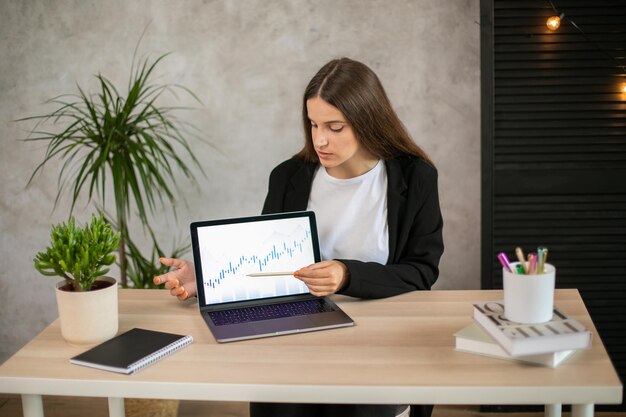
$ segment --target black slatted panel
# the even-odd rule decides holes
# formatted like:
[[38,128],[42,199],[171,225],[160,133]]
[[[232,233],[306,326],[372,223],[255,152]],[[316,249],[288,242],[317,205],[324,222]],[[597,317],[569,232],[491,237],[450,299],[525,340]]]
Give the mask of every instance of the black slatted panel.
[[[514,258],[514,248],[521,245],[527,253],[542,244],[550,249],[549,261],[557,267],[557,287],[579,289],[622,380],[626,380],[626,91],[626,74],[621,66],[626,65],[626,0],[553,0],[554,5],[567,16],[558,31],[550,32],[545,25],[546,19],[554,13],[548,0],[481,0],[483,167],[482,288],[502,288],[501,268],[495,255],[502,250]],[[584,31],[584,35],[566,19],[570,18]]]

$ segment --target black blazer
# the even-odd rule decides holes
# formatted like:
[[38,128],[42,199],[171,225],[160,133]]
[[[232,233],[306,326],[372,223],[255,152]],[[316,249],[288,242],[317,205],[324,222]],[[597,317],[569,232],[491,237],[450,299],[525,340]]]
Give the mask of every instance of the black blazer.
[[[338,293],[361,298],[383,298],[415,290],[429,290],[437,279],[439,271],[438,264],[444,248],[442,234],[443,222],[439,205],[437,182],[437,171],[420,158],[405,156],[385,161],[388,180],[388,202],[389,257],[386,265],[358,260],[338,259],[346,265],[350,274],[348,284]],[[263,214],[306,210],[314,173],[318,164],[306,162],[298,158],[292,158],[278,165],[270,175],[268,192],[263,209]]]

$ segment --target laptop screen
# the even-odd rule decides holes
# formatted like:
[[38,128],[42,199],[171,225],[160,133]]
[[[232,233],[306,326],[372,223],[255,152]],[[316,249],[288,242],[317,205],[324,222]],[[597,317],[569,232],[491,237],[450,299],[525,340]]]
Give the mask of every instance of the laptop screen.
[[299,280],[293,277],[293,272],[320,260],[317,232],[313,212],[295,212],[288,213],[229,219],[195,222],[191,224],[191,232],[199,300],[200,306],[211,305],[308,293],[308,288]]

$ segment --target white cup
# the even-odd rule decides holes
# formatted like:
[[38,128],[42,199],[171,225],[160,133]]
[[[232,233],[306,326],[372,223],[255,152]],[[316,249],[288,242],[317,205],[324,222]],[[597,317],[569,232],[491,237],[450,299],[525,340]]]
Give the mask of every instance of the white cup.
[[[504,304],[505,308],[504,315],[506,319],[517,323],[534,324],[546,322],[552,319],[553,315],[554,301],[555,277],[555,269],[553,265],[544,264],[544,273],[532,275],[519,274],[510,272],[505,268],[503,268],[503,276]],[[518,263],[511,263],[511,268],[515,271]]]

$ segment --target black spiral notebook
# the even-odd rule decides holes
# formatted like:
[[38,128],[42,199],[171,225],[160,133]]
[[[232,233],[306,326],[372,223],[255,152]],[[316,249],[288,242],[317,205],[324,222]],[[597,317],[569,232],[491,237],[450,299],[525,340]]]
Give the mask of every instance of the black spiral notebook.
[[192,336],[175,334],[137,328],[132,329],[98,345],[70,359],[71,363],[124,374],[132,374],[146,367],[188,345],[193,342]]

